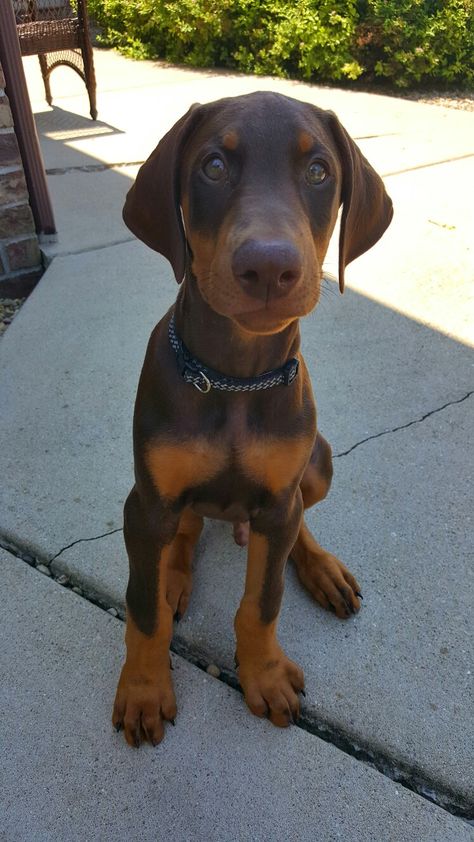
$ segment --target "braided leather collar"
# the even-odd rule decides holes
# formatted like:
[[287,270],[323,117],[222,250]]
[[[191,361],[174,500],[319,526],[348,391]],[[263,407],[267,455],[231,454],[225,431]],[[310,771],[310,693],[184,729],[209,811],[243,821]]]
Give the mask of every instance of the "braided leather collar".
[[212,389],[235,392],[242,391],[247,392],[267,389],[280,385],[290,385],[297,376],[299,364],[297,358],[291,358],[281,367],[250,378],[239,378],[225,375],[212,369],[193,357],[177,334],[173,314],[169,322],[168,333],[170,343],[177,356],[178,367],[181,375],[185,382],[192,383],[200,392],[207,393]]

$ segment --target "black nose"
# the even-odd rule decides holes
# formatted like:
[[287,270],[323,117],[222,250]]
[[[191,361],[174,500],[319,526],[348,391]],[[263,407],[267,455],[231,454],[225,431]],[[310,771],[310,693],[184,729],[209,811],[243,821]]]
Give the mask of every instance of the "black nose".
[[233,273],[246,293],[258,298],[280,297],[286,295],[302,276],[302,264],[299,252],[291,242],[283,240],[265,241],[249,239],[244,242],[238,247],[233,256],[232,265]]

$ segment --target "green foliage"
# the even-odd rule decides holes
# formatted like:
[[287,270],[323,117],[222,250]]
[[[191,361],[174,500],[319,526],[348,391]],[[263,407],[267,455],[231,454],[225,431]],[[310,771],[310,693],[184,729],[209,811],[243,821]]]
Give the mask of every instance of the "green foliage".
[[89,0],[89,12],[104,29],[102,42],[135,57],[160,57],[166,60],[199,66],[216,66],[237,68],[243,71],[284,76],[294,75],[306,78],[336,79],[341,77],[356,78],[362,71],[352,55],[350,46],[354,36],[356,21],[356,0],[343,0],[335,11],[334,4],[325,0],[201,0],[138,0],[132,3],[125,0]]
[[89,0],[89,12],[103,28],[102,42],[136,58],[160,58],[173,62],[198,66],[235,68],[245,72],[319,80],[356,79],[362,75],[369,79],[382,78],[400,87],[437,80],[447,83],[470,84],[474,83],[474,0],[342,0],[338,4],[325,0],[183,0]]
[[354,34],[356,21],[355,0],[347,0],[339,5],[339,11],[335,11],[333,3],[326,0],[297,0],[293,3],[283,0],[236,0],[231,31],[234,43],[231,52],[232,63],[240,69],[251,72],[281,76],[295,76],[299,78],[338,79],[342,77],[356,78],[363,71],[353,59],[350,47]]
[[470,85],[474,82],[474,0],[368,0],[359,4],[360,23],[358,28],[359,60],[368,74],[389,80],[398,87],[406,87],[418,83],[437,81]]

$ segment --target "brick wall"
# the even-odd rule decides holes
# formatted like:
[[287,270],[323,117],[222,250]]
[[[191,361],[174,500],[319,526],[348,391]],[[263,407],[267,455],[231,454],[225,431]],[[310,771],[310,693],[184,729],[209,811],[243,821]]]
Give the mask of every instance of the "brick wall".
[[29,202],[29,197],[9,104],[5,91],[5,78],[0,64],[0,297],[16,298],[26,295],[32,290],[42,272],[41,256],[33,218]]

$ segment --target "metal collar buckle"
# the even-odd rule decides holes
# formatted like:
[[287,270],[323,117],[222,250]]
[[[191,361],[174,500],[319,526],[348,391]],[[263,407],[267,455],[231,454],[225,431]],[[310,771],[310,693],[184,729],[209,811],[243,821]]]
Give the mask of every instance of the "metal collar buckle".
[[210,381],[202,371],[199,371],[199,374],[202,378],[204,382],[204,388],[203,388],[196,382],[192,382],[196,389],[197,389],[202,393],[206,394],[207,393],[211,390],[211,383]]

